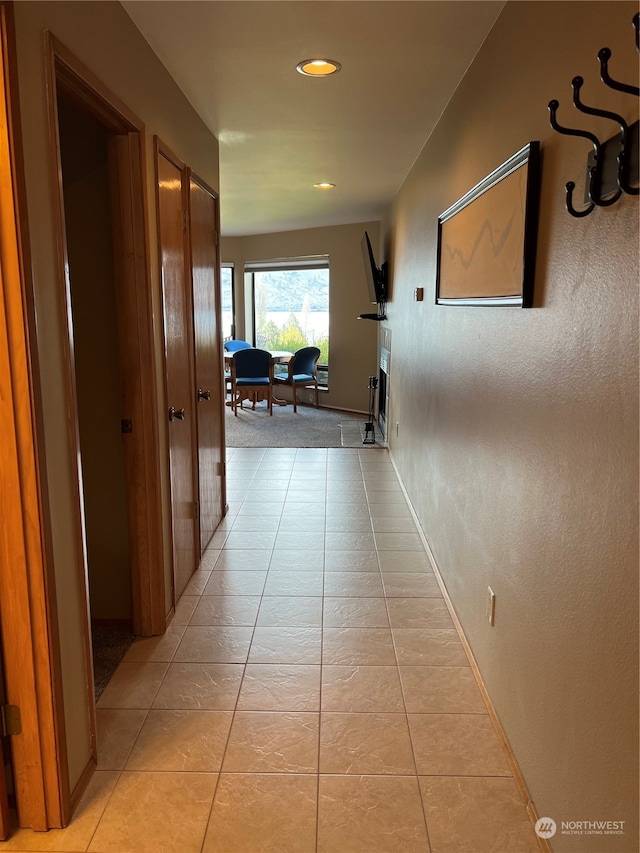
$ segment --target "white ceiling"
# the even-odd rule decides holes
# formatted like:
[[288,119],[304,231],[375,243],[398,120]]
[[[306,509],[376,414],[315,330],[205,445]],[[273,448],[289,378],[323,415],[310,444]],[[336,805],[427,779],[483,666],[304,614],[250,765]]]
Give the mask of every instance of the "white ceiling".
[[[222,232],[226,235],[247,235],[381,219],[505,3],[488,0],[319,0],[123,0],[123,7],[220,143],[220,201]],[[325,79],[306,78],[295,71],[296,63],[319,55],[340,61],[342,72]],[[313,190],[313,182],[335,182],[335,190]]]

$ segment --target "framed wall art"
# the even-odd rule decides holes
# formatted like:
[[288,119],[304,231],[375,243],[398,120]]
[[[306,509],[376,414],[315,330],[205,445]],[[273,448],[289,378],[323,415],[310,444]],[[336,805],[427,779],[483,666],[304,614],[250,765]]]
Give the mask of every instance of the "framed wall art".
[[509,306],[532,307],[540,185],[540,161],[539,142],[532,141],[480,182],[438,218],[438,249],[436,291],[436,303],[440,305],[483,306]]

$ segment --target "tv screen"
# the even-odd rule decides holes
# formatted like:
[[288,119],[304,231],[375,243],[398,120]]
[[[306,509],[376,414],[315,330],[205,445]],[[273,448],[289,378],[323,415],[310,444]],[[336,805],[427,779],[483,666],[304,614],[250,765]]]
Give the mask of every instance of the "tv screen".
[[384,301],[384,290],[381,272],[376,265],[370,240],[367,232],[365,230],[361,243],[367,283],[371,304],[382,304]]

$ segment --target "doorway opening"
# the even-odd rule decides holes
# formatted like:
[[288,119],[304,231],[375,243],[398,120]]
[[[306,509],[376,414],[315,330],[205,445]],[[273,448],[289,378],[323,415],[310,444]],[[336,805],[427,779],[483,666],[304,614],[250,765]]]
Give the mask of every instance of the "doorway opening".
[[110,627],[110,646],[115,628],[123,628],[122,649],[134,635],[162,634],[166,627],[165,587],[153,319],[153,304],[149,274],[144,188],[144,125],[53,36],[47,33],[50,112],[55,147],[52,151],[59,189],[58,222],[60,253],[60,294],[68,332],[66,352],[71,438],[76,469],[78,581],[83,587],[86,670],[92,732],[95,732],[93,672],[90,624]]

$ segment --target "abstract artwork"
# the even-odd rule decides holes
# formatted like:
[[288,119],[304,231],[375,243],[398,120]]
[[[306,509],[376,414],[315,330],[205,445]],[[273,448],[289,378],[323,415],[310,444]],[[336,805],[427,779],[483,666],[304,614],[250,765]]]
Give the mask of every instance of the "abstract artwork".
[[473,188],[438,218],[438,261],[436,291],[436,303],[440,305],[467,305],[532,307],[540,176],[538,142],[531,142]]

